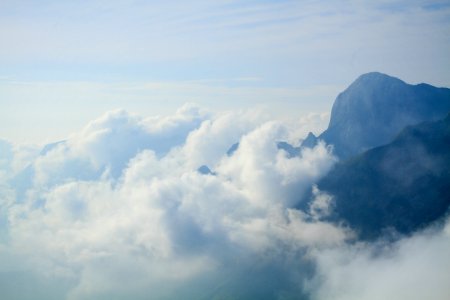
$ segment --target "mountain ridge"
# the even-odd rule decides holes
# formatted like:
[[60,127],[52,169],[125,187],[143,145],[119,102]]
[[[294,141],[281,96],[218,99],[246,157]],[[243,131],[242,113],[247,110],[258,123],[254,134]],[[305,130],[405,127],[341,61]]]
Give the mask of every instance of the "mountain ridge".
[[439,88],[423,83],[415,85],[408,84],[398,78],[377,72],[370,72],[360,76],[345,90],[338,95],[333,105],[328,128],[315,139],[309,138],[307,144],[301,144],[306,147],[316,144],[319,139],[334,146],[334,152],[339,158],[344,159],[363,152],[374,147],[389,143],[405,126],[417,124],[424,121],[433,121],[443,118],[450,110],[450,88]]

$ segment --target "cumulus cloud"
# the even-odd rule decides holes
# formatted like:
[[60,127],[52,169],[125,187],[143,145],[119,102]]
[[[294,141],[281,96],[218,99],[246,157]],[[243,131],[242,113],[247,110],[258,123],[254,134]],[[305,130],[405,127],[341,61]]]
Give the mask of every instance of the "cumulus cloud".
[[29,164],[38,156],[40,151],[39,147],[35,145],[19,144],[14,144],[8,141],[0,139],[0,178],[10,178],[25,168]]
[[123,169],[131,158],[144,149],[152,149],[157,156],[162,156],[174,147],[182,144],[190,132],[198,127],[206,118],[205,113],[196,106],[188,104],[182,107],[172,116],[161,118],[155,117],[146,119],[135,115],[131,115],[125,111],[121,110],[112,111],[91,122],[79,132],[74,134],[66,141],[54,145],[53,149],[48,149],[46,154],[38,159],[35,163],[36,179],[40,185],[68,178],[81,179],[90,179],[97,178],[106,171],[114,177],[119,177]]
[[[43,299],[149,299],[180,299],[225,298],[300,299],[312,296],[325,299],[328,295],[317,292],[315,288],[335,288],[334,274],[353,271],[353,265],[331,264],[327,258],[349,245],[345,242],[354,236],[348,229],[320,221],[320,216],[332,208],[330,197],[314,191],[316,199],[309,213],[294,208],[313,184],[331,168],[336,160],[330,148],[322,143],[311,149],[303,149],[298,156],[291,157],[283,150],[277,148],[277,141],[293,138],[290,127],[282,122],[266,120],[257,113],[248,111],[217,113],[209,112],[192,105],[185,105],[172,116],[144,118],[120,110],[107,113],[61,142],[50,145],[36,157],[29,156],[30,164],[10,180],[3,179],[0,188],[2,215],[0,248],[0,283],[10,299],[27,299],[29,295],[13,286],[28,285]],[[214,174],[202,174],[196,170],[202,164],[214,170]],[[234,153],[227,155],[228,148],[237,141],[240,145]],[[1,166],[3,171],[14,154],[13,150]],[[324,274],[325,281],[316,280],[314,274]],[[326,278],[327,267],[333,270]]]

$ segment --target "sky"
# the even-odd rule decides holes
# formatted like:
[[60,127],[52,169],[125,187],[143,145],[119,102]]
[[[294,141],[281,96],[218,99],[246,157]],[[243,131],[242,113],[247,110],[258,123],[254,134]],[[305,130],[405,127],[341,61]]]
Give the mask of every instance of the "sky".
[[[450,3],[446,1],[268,1],[144,1],[140,0],[46,1],[0,0],[0,290],[5,300],[239,299],[314,300],[350,299],[446,300],[450,294],[450,217],[405,236],[383,236],[370,242],[359,239],[356,231],[342,223],[327,221],[334,208],[334,197],[315,186],[338,162],[332,146],[320,141],[312,148],[300,147],[294,156],[278,146],[281,140],[297,147],[310,131],[319,134],[327,125],[334,98],[361,74],[377,70],[413,84],[422,82],[450,87]],[[302,211],[297,207],[309,203]]]
[[215,111],[261,108],[278,118],[298,118],[308,113],[328,113],[336,96],[361,74],[372,71],[381,71],[410,83],[426,82],[438,86],[450,86],[450,3],[446,1],[332,1],[173,1],[9,1],[0,1],[0,137],[16,143],[47,143],[63,139],[106,111],[121,108],[144,116],[172,114],[185,103],[194,103]]

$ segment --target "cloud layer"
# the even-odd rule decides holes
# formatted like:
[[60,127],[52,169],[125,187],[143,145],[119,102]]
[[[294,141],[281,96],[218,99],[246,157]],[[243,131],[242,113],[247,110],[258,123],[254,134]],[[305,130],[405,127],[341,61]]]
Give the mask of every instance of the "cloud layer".
[[447,283],[449,276],[450,262],[448,253],[450,249],[450,227],[448,221],[446,225],[421,232],[410,238],[405,238],[393,244],[380,242],[374,245],[358,245],[339,247],[317,253],[318,270],[315,279],[317,285],[312,284],[313,299],[420,299],[447,299],[450,294],[450,288]]
[[[370,298],[367,293],[383,288],[394,293],[396,289],[419,277],[407,277],[397,285],[380,278],[381,273],[389,273],[395,280],[404,273],[394,266],[399,265],[407,270],[416,270],[416,263],[427,265],[428,253],[436,260],[444,256],[449,247],[447,231],[438,231],[398,242],[391,257],[385,249],[375,258],[369,255],[376,246],[347,244],[354,236],[347,228],[319,221],[319,214],[327,213],[333,198],[314,189],[315,202],[309,214],[293,208],[316,181],[332,167],[336,160],[329,147],[321,143],[312,149],[304,149],[300,156],[289,158],[288,154],[276,146],[278,141],[297,141],[313,128],[304,127],[293,132],[288,124],[264,119],[257,113],[248,111],[213,113],[192,105],[185,105],[173,115],[165,118],[144,118],[119,111],[108,112],[65,140],[48,146],[39,153],[2,142],[0,198],[1,215],[0,264],[0,286],[8,299],[27,299],[32,295],[39,299],[180,299],[223,299],[303,299]],[[448,269],[438,268],[435,276],[425,278],[425,287],[441,287],[441,282],[433,279],[445,276]],[[196,170],[203,165],[209,166],[213,174],[202,174]],[[234,153],[227,155],[227,150],[236,142],[240,144]],[[422,244],[428,244],[428,252],[422,255],[419,250]],[[360,268],[368,269],[367,277],[359,277]],[[407,294],[397,294],[396,299],[406,299]],[[352,283],[347,278],[356,278],[361,284]],[[442,294],[436,289],[436,300]]]

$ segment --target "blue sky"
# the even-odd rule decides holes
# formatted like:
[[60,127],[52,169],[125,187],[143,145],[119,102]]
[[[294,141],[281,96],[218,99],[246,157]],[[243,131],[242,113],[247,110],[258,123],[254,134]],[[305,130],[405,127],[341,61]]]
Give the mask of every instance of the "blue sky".
[[48,142],[63,138],[107,110],[121,108],[145,115],[170,114],[187,101],[215,110],[262,107],[280,117],[293,117],[309,112],[328,112],[337,94],[362,73],[376,71],[387,73],[411,83],[427,82],[439,86],[450,86],[450,3],[446,1],[378,1],[374,3],[358,1],[232,1],[22,1],[0,2],[0,125],[0,137],[17,142]]

